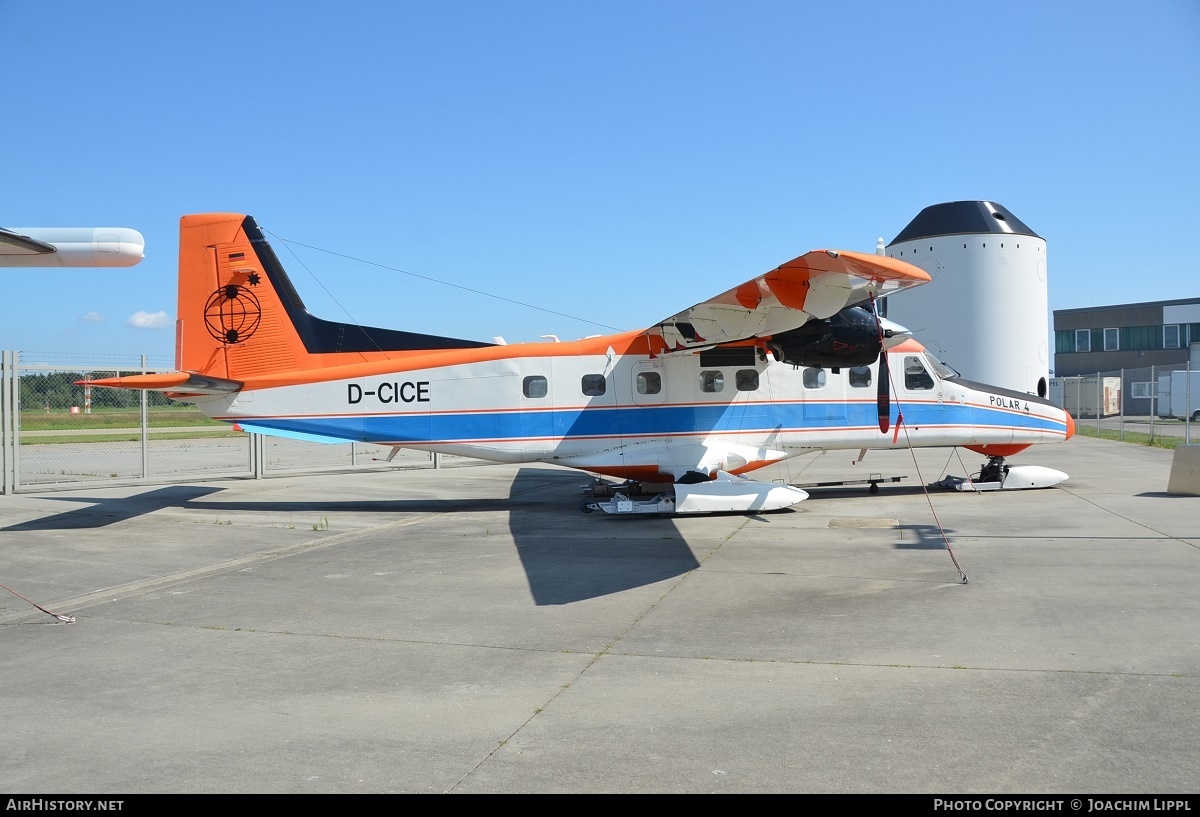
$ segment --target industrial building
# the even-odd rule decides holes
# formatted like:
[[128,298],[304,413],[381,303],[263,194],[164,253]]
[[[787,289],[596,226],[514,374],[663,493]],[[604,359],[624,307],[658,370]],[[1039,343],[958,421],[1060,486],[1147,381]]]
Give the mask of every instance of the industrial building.
[[[941,203],[924,208],[885,248],[881,237],[876,252],[912,263],[930,273],[931,283],[880,307],[886,316],[907,327],[940,358],[969,377],[1009,389],[1047,397],[1081,417],[1119,414],[1174,416],[1168,390],[1173,370],[1200,370],[1200,298],[1069,309],[1052,311],[1053,340],[1048,326],[1047,241],[997,201],[967,200]],[[979,329],[990,324],[1001,314],[1008,329],[1003,343],[995,343]],[[1188,396],[1188,417],[1200,402],[1200,394]]]
[[1121,412],[1127,415],[1163,414],[1157,410],[1158,385],[1163,375],[1175,370],[1200,369],[1200,297],[1184,299],[1057,310],[1053,311],[1054,353],[1054,375],[1056,379],[1104,376],[1121,378]]

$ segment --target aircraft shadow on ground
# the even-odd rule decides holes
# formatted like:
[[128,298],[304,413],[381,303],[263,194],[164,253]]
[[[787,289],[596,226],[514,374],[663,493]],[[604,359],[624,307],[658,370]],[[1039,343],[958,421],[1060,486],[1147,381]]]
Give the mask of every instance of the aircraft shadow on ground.
[[681,576],[700,565],[671,518],[617,517],[598,512],[586,515],[580,512],[579,474],[571,474],[550,490],[536,494],[524,486],[528,479],[545,479],[547,472],[522,468],[512,485],[509,526],[536,605],[562,605],[612,594]]
[[126,497],[82,496],[46,496],[42,498],[89,505],[0,528],[0,533],[93,529],[106,527],[169,508],[223,513],[240,512],[329,514],[343,512],[391,514],[408,513],[437,513],[507,512],[509,528],[536,605],[562,605],[616,593],[684,575],[699,563],[670,518],[618,518],[599,513],[585,515],[579,511],[579,473],[549,472],[544,469],[521,469],[512,481],[507,498],[322,501],[205,501],[225,488],[193,485],[164,486]]
[[91,503],[84,507],[72,509],[0,528],[0,532],[22,532],[89,529],[105,527],[171,507],[188,507],[193,500],[222,491],[223,488],[180,485],[158,488],[128,497],[78,496],[44,496],[40,499],[79,503]]

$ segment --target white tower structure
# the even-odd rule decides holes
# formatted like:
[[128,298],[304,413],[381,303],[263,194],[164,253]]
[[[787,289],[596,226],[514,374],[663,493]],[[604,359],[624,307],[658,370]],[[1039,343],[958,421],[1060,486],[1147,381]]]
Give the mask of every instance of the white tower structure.
[[882,309],[888,318],[911,329],[915,338],[967,379],[1046,397],[1049,379],[1049,325],[1046,242],[1003,206],[991,201],[959,201],[927,206],[886,246],[886,255],[911,263],[930,273],[931,282],[889,300]]

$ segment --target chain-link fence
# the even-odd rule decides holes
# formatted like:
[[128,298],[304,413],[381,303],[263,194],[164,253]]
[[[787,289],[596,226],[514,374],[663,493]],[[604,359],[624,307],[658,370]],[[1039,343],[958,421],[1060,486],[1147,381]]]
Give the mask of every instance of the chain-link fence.
[[137,361],[110,362],[78,356],[78,363],[57,356],[7,351],[0,353],[0,435],[3,458],[3,493],[73,487],[90,483],[171,482],[203,478],[254,477],[345,469],[417,468],[477,464],[478,460],[413,451],[361,443],[326,444],[244,433],[225,423],[210,420],[191,404],[174,402],[155,392],[93,387],[87,384],[100,378],[170,371],[171,362],[143,356]]
[[1142,367],[1051,379],[1050,399],[1071,413],[1081,431],[1117,431],[1123,437],[1127,432],[1158,437],[1177,437],[1190,444],[1200,423],[1200,371],[1185,363],[1177,367]]

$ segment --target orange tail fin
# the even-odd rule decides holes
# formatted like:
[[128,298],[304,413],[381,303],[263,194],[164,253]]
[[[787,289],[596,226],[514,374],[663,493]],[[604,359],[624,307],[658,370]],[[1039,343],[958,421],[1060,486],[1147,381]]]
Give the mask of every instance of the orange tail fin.
[[242,214],[214,213],[183,216],[180,225],[178,304],[176,334],[176,369],[228,380],[242,380],[274,373],[388,358],[405,351],[480,347],[492,344],[321,320],[309,314],[254,218]]

